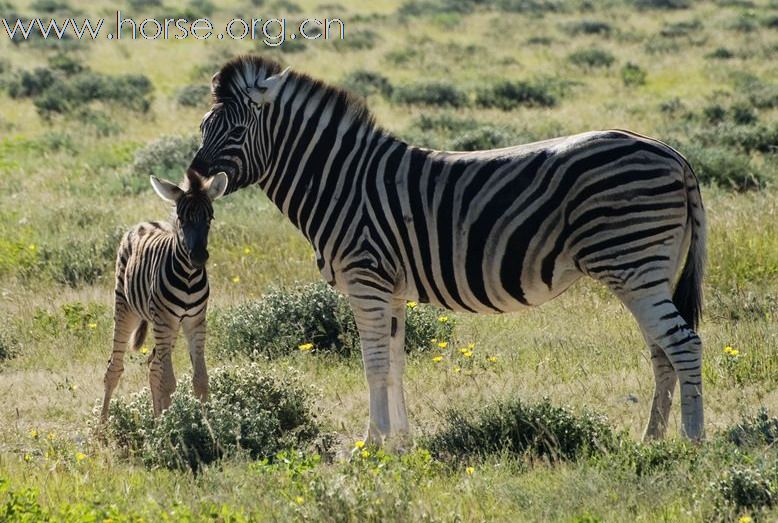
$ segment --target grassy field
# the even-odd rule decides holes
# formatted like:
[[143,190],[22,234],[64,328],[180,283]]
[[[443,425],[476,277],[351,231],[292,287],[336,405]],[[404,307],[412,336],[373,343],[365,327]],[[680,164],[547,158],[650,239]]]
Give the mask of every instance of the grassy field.
[[[99,521],[395,520],[410,521],[625,521],[775,520],[778,516],[778,422],[769,419],[753,430],[763,438],[751,445],[732,443],[731,429],[763,407],[778,412],[778,115],[778,2],[766,0],[608,0],[589,2],[545,0],[430,0],[418,3],[298,0],[167,3],[137,0],[121,8],[125,16],[203,13],[221,25],[234,16],[340,17],[346,24],[346,40],[287,43],[273,50],[258,42],[224,40],[59,42],[12,42],[0,33],[0,394],[0,519]],[[367,394],[359,358],[296,350],[260,364],[270,373],[300,372],[301,380],[319,390],[312,401],[323,431],[337,434],[334,460],[305,451],[263,461],[235,457],[193,473],[146,466],[98,440],[92,432],[112,335],[113,258],[120,234],[135,222],[166,217],[170,210],[148,189],[148,173],[178,178],[209,100],[201,92],[221,63],[238,53],[266,53],[298,70],[362,92],[381,125],[409,141],[439,148],[493,147],[592,129],[624,128],[666,140],[687,154],[700,175],[709,222],[709,259],[705,290],[707,307],[702,324],[707,443],[692,447],[677,439],[680,413],[675,405],[669,444],[638,446],[654,387],[648,354],[631,316],[606,290],[586,281],[542,308],[508,316],[449,315],[456,326],[446,349],[411,353],[404,386],[417,445],[403,456],[353,448],[366,427]],[[275,289],[318,279],[311,248],[258,189],[246,189],[219,202],[211,235],[211,310],[217,315]],[[426,450],[430,438],[448,429],[447,411],[478,414],[487,405],[516,398],[602,413],[620,441],[612,448],[557,461],[528,450],[448,459]],[[0,0],[0,15],[48,16],[48,12],[111,17],[118,6],[103,2]],[[144,355],[131,355],[117,395],[125,398],[148,383]],[[225,355],[216,331],[208,341],[208,367],[246,363],[249,356]],[[175,365],[180,377],[190,370],[185,349],[178,347]],[[471,359],[457,350],[475,343]],[[149,83],[121,77],[143,74]]]

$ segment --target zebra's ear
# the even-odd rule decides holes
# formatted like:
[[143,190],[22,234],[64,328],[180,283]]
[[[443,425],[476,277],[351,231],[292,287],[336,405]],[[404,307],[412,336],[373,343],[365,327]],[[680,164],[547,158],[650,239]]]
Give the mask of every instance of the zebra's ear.
[[276,98],[281,88],[288,77],[290,67],[288,67],[281,72],[265,79],[248,89],[247,93],[250,99],[257,105],[261,105],[273,102]]
[[155,176],[150,177],[151,184],[155,192],[164,200],[170,203],[175,204],[185,192],[174,184],[166,180],[160,179]]
[[220,172],[208,180],[204,186],[211,201],[217,200],[223,196],[227,188],[228,182],[228,178],[226,172]]

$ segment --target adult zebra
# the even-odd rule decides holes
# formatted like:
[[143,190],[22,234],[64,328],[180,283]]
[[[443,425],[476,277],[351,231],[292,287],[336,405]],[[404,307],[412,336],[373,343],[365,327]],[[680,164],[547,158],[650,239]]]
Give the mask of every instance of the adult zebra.
[[239,57],[223,66],[212,80],[214,104],[201,123],[203,142],[189,169],[207,176],[223,171],[229,175],[228,192],[256,183],[312,244],[322,277],[349,297],[359,329],[369,390],[370,418],[367,440],[380,444],[389,436],[409,431],[402,386],[405,300],[427,301],[457,311],[500,313],[537,305],[556,297],[584,274],[606,284],[633,313],[650,348],[656,386],[645,438],[663,437],[676,384],[680,380],[683,433],[698,440],[703,434],[700,340],[694,332],[701,312],[701,283],[705,254],[705,215],[695,175],[683,156],[665,144],[627,131],[592,132],[503,149],[463,153],[436,151],[411,146],[378,127],[364,105],[340,90],[261,57]]

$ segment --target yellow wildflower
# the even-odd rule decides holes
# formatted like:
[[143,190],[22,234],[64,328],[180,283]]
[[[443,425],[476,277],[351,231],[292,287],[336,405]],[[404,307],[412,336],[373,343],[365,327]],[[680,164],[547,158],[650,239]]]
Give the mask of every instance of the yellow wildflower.
[[475,342],[472,342],[468,344],[467,348],[471,350],[474,350],[476,345]]
[[364,448],[366,444],[365,441],[361,440],[357,440],[355,443],[355,448],[360,449]]
[[409,301],[408,303],[407,301],[407,308],[412,309],[416,307],[417,306],[417,302],[413,301]]
[[77,462],[80,462],[87,458],[87,457],[84,453],[80,452],[78,452],[75,454],[75,458]]
[[468,466],[466,469],[466,473],[469,475],[471,475],[473,474],[475,470],[473,466]]
[[26,462],[30,462],[32,461],[32,457],[31,454],[27,453],[25,453],[23,457],[23,460]]
[[438,356],[434,356],[432,359],[433,362],[438,363],[442,361],[443,360],[443,356],[441,355],[436,355]]
[[726,346],[723,350],[724,353],[732,357],[737,357],[739,354],[739,350],[734,348],[730,346]]
[[743,516],[742,516],[738,519],[738,523],[752,523],[753,519],[749,516],[745,515]]
[[97,328],[97,324],[93,322],[91,323],[89,323],[88,326],[89,329],[93,329],[93,330]]
[[438,317],[438,321],[441,323],[447,323],[449,319],[447,316],[443,315]]
[[302,505],[304,502],[304,498],[301,496],[297,496],[295,497],[295,501],[298,505]]
[[364,459],[366,459],[370,457],[370,452],[367,450],[363,450],[360,455]]
[[35,251],[37,248],[35,244],[29,244],[28,249],[31,251]]
[[243,253],[244,255],[248,255],[251,254],[252,251],[250,247],[246,246],[245,248],[244,246]]
[[139,350],[141,354],[146,354],[150,351],[149,350],[148,346],[144,345],[139,349]]
[[55,436],[55,434],[51,432],[50,431],[47,435],[47,440],[52,441],[54,440]]
[[473,352],[470,350],[466,350],[466,351],[462,353],[465,358],[470,358],[473,356]]
[[69,388],[70,391],[76,391],[78,388],[79,387],[75,384],[70,384],[68,388]]
[[452,368],[454,369],[452,369],[455,374],[457,374],[461,372],[461,368],[458,366],[454,367]]
[[34,429],[31,429],[29,434],[32,439],[38,439],[39,435],[39,434],[37,430],[33,428]]
[[240,277],[236,275],[231,278],[232,283],[236,284],[240,283]]
[[491,363],[495,363],[497,362],[497,358],[494,356],[490,356],[486,359]]
[[447,347],[448,343],[445,341],[440,341],[442,342],[438,342],[437,345],[439,348],[444,349]]
[[303,343],[305,344],[300,344],[298,347],[299,350],[305,352],[310,351],[314,348],[314,344],[312,343]]

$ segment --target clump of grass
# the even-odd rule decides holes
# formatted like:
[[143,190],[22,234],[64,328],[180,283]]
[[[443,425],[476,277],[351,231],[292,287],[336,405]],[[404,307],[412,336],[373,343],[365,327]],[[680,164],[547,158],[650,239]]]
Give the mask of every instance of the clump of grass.
[[670,470],[684,462],[690,462],[696,458],[699,451],[699,447],[685,440],[666,440],[643,444],[626,439],[621,441],[621,447],[617,450],[604,456],[602,462],[608,466],[615,466],[620,469],[629,471],[638,477],[651,475],[656,473]]
[[175,96],[177,104],[186,107],[200,107],[207,106],[210,101],[210,87],[205,84],[189,84],[178,90]]
[[448,148],[452,150],[461,151],[471,151],[493,149],[517,144],[512,133],[500,128],[486,125],[465,133],[452,140]]
[[694,20],[689,20],[666,24],[660,31],[660,35],[664,37],[671,38],[689,37],[697,33],[703,29],[703,23],[695,18]]
[[567,3],[563,0],[500,0],[496,3],[499,9],[510,12],[529,13],[540,15],[551,12],[561,12],[567,9]]
[[425,443],[433,454],[445,459],[462,459],[468,457],[484,457],[490,455],[511,454],[540,456],[553,460],[572,460],[608,449],[613,445],[615,437],[605,418],[587,411],[576,414],[567,408],[554,406],[547,400],[537,404],[526,404],[516,399],[493,404],[476,411],[448,410],[443,428],[428,438]]
[[388,78],[381,74],[373,71],[362,69],[358,69],[349,72],[341,83],[346,89],[362,96],[366,98],[378,94],[388,98],[393,94],[393,87]]
[[163,136],[149,143],[135,152],[134,160],[130,168],[131,175],[143,178],[143,183],[148,185],[148,176],[153,175],[166,178],[180,178],[198,149],[200,140],[195,134],[187,136]]
[[767,178],[763,172],[754,166],[749,156],[728,148],[718,147],[703,147],[689,144],[679,148],[689,160],[695,171],[699,180],[703,183],[717,185],[721,187],[739,191],[763,188]]
[[476,103],[483,107],[494,107],[503,110],[511,110],[520,106],[551,107],[557,104],[557,95],[553,86],[550,82],[538,81],[531,82],[525,81],[516,81],[503,80],[491,86],[479,90],[476,96]]
[[467,93],[456,86],[442,81],[431,81],[395,87],[392,99],[397,103],[413,105],[446,106],[458,108],[466,106],[469,102]]
[[0,362],[11,359],[17,355],[20,351],[19,345],[16,339],[4,328],[0,332]]
[[690,8],[692,4],[691,0],[634,0],[634,4],[641,9],[665,9],[669,10],[684,9]]
[[638,65],[628,61],[621,69],[620,73],[624,85],[630,87],[644,85],[646,81],[647,75],[646,71]]
[[[241,355],[271,357],[278,357],[301,351],[311,351],[337,354],[347,357],[360,351],[359,335],[353,315],[347,299],[324,282],[318,282],[289,290],[278,290],[267,294],[260,300],[246,302],[237,306],[213,314],[214,338],[219,340],[218,351],[225,355]],[[407,308],[405,347],[408,352],[428,349],[433,346],[432,339],[450,339],[454,326],[453,320],[439,321],[440,311],[431,307],[417,306]]]
[[202,466],[227,457],[246,456],[252,459],[272,458],[283,449],[303,450],[311,448],[322,433],[312,405],[314,392],[303,385],[299,375],[284,376],[261,369],[257,364],[252,363],[243,367],[221,367],[210,372],[210,398],[204,405],[195,398],[187,379],[183,381],[173,396],[171,406],[155,421],[152,412],[149,390],[132,395],[128,401],[118,398],[111,404],[109,417],[105,429],[105,436],[122,452],[141,458],[147,466],[197,470]]
[[734,58],[735,54],[730,50],[724,47],[719,47],[704,56],[709,59],[726,60]]
[[380,39],[379,35],[375,31],[368,29],[358,30],[350,31],[347,38],[335,40],[333,45],[337,50],[342,52],[366,50],[372,49]]
[[581,67],[590,68],[603,68],[611,66],[615,61],[615,57],[609,52],[605,50],[596,48],[588,48],[575,51],[568,55],[568,60],[573,64]]

